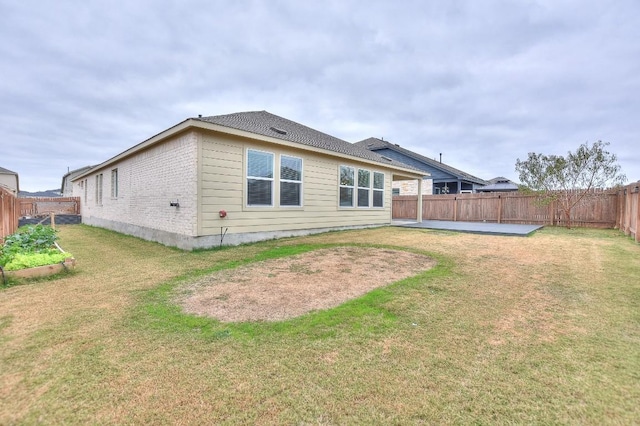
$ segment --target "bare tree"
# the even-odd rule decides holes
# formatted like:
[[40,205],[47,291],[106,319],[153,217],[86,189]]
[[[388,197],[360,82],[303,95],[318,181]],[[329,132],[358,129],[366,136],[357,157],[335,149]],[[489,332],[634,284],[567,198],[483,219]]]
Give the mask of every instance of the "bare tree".
[[625,175],[621,173],[621,168],[617,161],[616,155],[607,151],[608,142],[597,141],[590,146],[589,143],[582,144],[575,153],[569,152],[566,157],[560,156],[529,153],[526,161],[517,160],[516,167],[523,189],[537,193],[541,202],[546,205],[556,200],[565,217],[567,228],[571,228],[571,212],[574,207],[583,201],[586,195],[596,189],[604,189],[623,184],[626,180]]

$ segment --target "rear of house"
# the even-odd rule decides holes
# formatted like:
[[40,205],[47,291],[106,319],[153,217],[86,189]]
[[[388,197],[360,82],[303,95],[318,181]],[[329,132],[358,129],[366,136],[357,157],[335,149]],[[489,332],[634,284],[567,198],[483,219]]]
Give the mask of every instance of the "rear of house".
[[81,198],[83,222],[185,249],[240,243],[340,229],[386,225],[391,222],[391,184],[393,180],[421,180],[423,173],[402,164],[294,122],[263,111],[189,119],[73,178],[73,193]]

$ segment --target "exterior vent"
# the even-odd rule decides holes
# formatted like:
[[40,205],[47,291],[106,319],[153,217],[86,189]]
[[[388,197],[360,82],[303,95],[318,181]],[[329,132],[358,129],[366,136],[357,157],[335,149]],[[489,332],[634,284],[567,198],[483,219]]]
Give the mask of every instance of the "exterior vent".
[[269,129],[277,133],[282,135],[286,135],[287,133],[286,131],[276,127],[271,126]]
[[393,161],[391,158],[384,156],[380,156],[385,160],[386,160],[390,162]]

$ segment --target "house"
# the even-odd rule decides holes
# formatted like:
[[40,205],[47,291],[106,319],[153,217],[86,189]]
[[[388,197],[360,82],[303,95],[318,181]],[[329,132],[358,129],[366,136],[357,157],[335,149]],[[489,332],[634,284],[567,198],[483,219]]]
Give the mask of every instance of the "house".
[[94,166],[86,166],[81,168],[69,171],[64,175],[62,179],[60,192],[62,197],[69,197],[73,196],[73,192],[72,181],[75,177],[81,174],[85,173]]
[[517,184],[508,179],[504,177],[497,177],[489,180],[487,185],[483,187],[477,189],[478,192],[511,192],[518,191],[519,187]]
[[[334,230],[386,225],[392,221],[391,182],[397,180],[422,180],[423,172],[345,141],[265,111],[255,111],[208,117],[189,118],[73,178],[73,195],[80,197],[83,223],[113,230],[185,249],[227,245]],[[416,220],[421,220],[421,197],[419,197]]]
[[0,167],[0,186],[4,187],[17,196],[19,189],[19,177],[17,173],[7,169]]
[[[435,160],[421,155],[384,140],[372,137],[356,143],[355,145],[375,152],[383,156],[406,164],[423,171],[429,175],[427,183],[431,182],[431,189],[423,192],[426,194],[452,194],[470,192],[476,192],[477,188],[486,185],[488,182]],[[403,191],[402,184],[396,183],[396,195],[413,195],[417,194],[413,189],[407,188]]]

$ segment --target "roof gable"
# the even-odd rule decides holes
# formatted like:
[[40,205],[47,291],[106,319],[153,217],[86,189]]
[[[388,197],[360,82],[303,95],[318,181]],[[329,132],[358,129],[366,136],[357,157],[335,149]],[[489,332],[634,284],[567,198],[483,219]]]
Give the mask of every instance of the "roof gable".
[[459,179],[461,179],[482,185],[486,185],[488,182],[482,179],[430,158],[424,156],[386,141],[372,137],[355,143],[354,145],[374,151],[388,149],[399,153],[430,167],[443,171],[452,175]]

